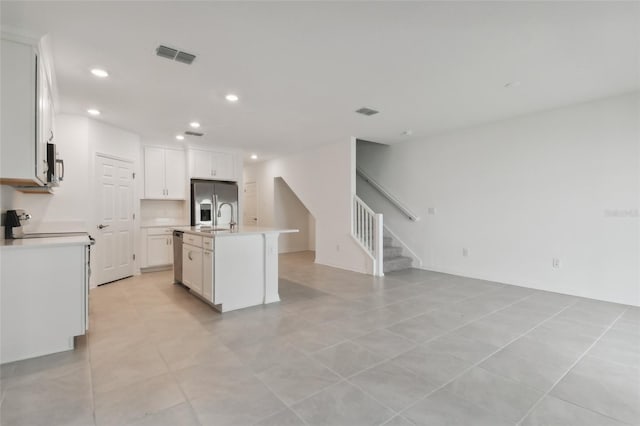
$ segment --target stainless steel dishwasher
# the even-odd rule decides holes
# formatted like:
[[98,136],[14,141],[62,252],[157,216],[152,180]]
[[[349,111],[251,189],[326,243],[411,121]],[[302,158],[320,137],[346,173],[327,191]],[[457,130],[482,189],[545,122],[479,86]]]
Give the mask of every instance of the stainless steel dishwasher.
[[182,259],[183,237],[183,231],[179,231],[173,230],[173,249],[174,251],[173,256],[174,278],[174,282],[178,283],[182,283],[183,260]]

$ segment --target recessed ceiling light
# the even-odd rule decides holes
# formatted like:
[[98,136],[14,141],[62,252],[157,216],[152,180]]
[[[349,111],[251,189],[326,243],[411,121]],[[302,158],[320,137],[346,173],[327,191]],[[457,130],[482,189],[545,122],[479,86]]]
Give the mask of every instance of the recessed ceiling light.
[[413,133],[413,131],[409,129],[402,132],[403,137],[404,136],[411,136]]
[[252,154],[250,157],[251,159],[256,160],[258,158],[257,154]]
[[88,109],[87,112],[91,115],[96,116],[100,115],[100,111],[96,109]]
[[235,102],[239,100],[239,97],[237,95],[233,94],[227,94],[225,97],[226,100],[231,102]]
[[101,78],[105,78],[109,76],[109,73],[105,70],[97,68],[93,68],[95,69],[91,69],[91,73],[95,76]]
[[200,123],[193,121],[195,122],[191,122],[190,125],[193,128],[198,128],[200,127]]
[[179,140],[184,140],[185,138],[184,136],[179,134],[180,135],[176,135],[176,139]]
[[518,87],[522,84],[521,83],[520,81],[514,81],[512,82],[507,83],[503,86],[506,88],[513,88]]

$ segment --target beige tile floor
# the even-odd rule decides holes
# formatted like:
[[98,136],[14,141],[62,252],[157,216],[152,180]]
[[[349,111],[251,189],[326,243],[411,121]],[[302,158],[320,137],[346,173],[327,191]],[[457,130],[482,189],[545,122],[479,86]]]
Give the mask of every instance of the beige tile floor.
[[103,286],[91,292],[90,334],[77,340],[77,350],[1,366],[1,425],[336,425],[569,425],[592,426],[640,424],[640,309],[420,270],[392,273],[381,279],[313,264],[311,252],[280,256],[280,292],[282,303],[220,315],[189,294],[184,287],[173,285],[171,272],[152,273]]

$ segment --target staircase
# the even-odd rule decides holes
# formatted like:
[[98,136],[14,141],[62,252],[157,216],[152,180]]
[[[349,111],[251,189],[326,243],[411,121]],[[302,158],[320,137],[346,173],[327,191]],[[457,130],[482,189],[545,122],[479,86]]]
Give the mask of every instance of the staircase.
[[393,246],[393,238],[388,236],[384,236],[383,243],[383,267],[384,273],[402,270],[411,268],[412,263],[412,259],[402,255],[402,247]]

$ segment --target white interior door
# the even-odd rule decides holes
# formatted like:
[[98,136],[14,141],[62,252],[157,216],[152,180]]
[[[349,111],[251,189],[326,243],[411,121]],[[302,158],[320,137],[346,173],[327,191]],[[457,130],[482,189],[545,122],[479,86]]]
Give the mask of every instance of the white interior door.
[[243,222],[246,225],[251,225],[255,226],[258,224],[257,209],[257,188],[255,182],[249,182],[244,184],[244,199]]
[[96,208],[95,235],[96,243],[92,250],[92,255],[95,255],[96,262],[93,270],[96,285],[107,283],[133,275],[134,270],[133,255],[133,168],[132,163],[97,155],[96,160]]

